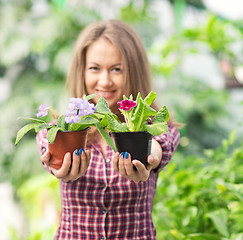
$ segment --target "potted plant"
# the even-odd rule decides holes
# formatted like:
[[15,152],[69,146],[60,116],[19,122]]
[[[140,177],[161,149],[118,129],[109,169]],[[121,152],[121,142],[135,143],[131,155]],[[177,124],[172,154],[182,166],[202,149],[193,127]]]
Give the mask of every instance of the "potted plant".
[[[95,126],[111,147],[115,150],[114,144],[108,133],[101,127],[100,122],[105,115],[98,113],[94,104],[87,102],[91,99],[96,95],[85,95],[81,98],[70,98],[69,102],[68,107],[65,114],[57,117],[52,107],[48,107],[46,104],[40,105],[38,113],[36,114],[37,118],[22,118],[32,122],[23,127],[18,131],[16,139],[15,144],[19,144],[18,143],[26,133],[33,129],[37,132],[47,128],[47,139],[49,143],[49,150],[51,154],[51,158],[50,162],[52,167],[58,169],[61,167],[64,156],[67,152],[72,152],[76,149],[80,149],[85,147],[87,135],[88,130],[90,126]],[[101,105],[98,100],[99,108],[102,109]]]
[[139,160],[147,166],[147,156],[150,155],[151,151],[152,136],[160,135],[160,134],[168,131],[168,127],[167,122],[169,118],[169,113],[167,107],[163,106],[158,112],[150,106],[156,98],[156,94],[151,91],[143,100],[139,92],[137,96],[135,101],[132,95],[128,98],[124,95],[122,101],[118,102],[119,109],[125,120],[125,122],[121,122],[117,115],[113,114],[106,103],[104,98],[101,97],[99,102],[96,106],[100,113],[105,114],[100,123],[102,127],[111,132],[115,142],[116,147],[118,152],[128,152],[131,154],[131,158]]

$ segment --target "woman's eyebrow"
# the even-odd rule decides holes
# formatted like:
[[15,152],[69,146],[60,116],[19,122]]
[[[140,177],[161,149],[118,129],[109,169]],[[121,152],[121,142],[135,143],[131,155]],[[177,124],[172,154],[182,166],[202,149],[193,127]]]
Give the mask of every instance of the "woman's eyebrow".
[[123,64],[120,63],[118,63],[111,66],[112,67],[121,66]]
[[[87,62],[87,64],[93,64],[99,66],[100,66],[100,64],[93,62]],[[112,67],[121,66],[123,64],[120,63],[118,63],[111,66]]]
[[99,66],[101,66],[97,63],[93,62],[87,62],[87,64],[93,64]]

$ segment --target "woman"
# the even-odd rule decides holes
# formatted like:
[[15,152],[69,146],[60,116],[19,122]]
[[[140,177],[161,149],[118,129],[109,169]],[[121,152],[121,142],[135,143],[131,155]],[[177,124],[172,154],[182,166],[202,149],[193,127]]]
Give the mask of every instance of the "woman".
[[[135,159],[131,159],[129,153],[121,154],[113,152],[96,130],[91,130],[85,151],[81,149],[65,155],[62,167],[58,170],[49,168],[50,154],[47,149],[46,132],[42,131],[37,135],[37,139],[42,157],[41,160],[48,170],[60,180],[62,204],[61,219],[57,234],[55,239],[156,239],[156,233],[151,217],[152,205],[156,187],[156,183],[159,172],[170,160],[179,142],[179,133],[176,127],[169,123],[169,131],[153,138],[151,155],[147,157],[149,165],[145,167],[141,162]],[[87,27],[79,36],[75,46],[73,58],[67,81],[72,97],[80,97],[84,94],[97,94],[92,102],[97,103],[99,96],[104,97],[112,111],[120,117],[117,102],[122,99],[123,94],[136,96],[139,91],[144,98],[151,90],[151,80],[149,64],[144,47],[139,37],[131,27],[119,20],[110,20],[97,22]],[[73,162],[71,166],[71,154],[73,154]]]

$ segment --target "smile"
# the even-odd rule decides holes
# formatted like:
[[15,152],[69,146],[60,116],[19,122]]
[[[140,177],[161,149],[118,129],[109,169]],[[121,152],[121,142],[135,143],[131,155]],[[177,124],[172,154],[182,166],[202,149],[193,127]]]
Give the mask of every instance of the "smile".
[[96,90],[96,93],[101,96],[105,98],[105,99],[112,98],[114,95],[116,91],[117,90],[109,91]]

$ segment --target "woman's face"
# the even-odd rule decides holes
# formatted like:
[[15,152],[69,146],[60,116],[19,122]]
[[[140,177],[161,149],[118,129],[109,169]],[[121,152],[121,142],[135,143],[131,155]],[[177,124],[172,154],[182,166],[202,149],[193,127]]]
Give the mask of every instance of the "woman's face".
[[113,46],[108,40],[101,38],[89,46],[87,50],[86,56],[85,79],[85,83],[87,94],[97,94],[93,100],[96,104],[100,96],[103,96],[107,102],[111,110],[115,112],[118,106],[116,102],[120,101],[124,92],[124,76],[122,62],[122,58],[120,53],[118,49]]

